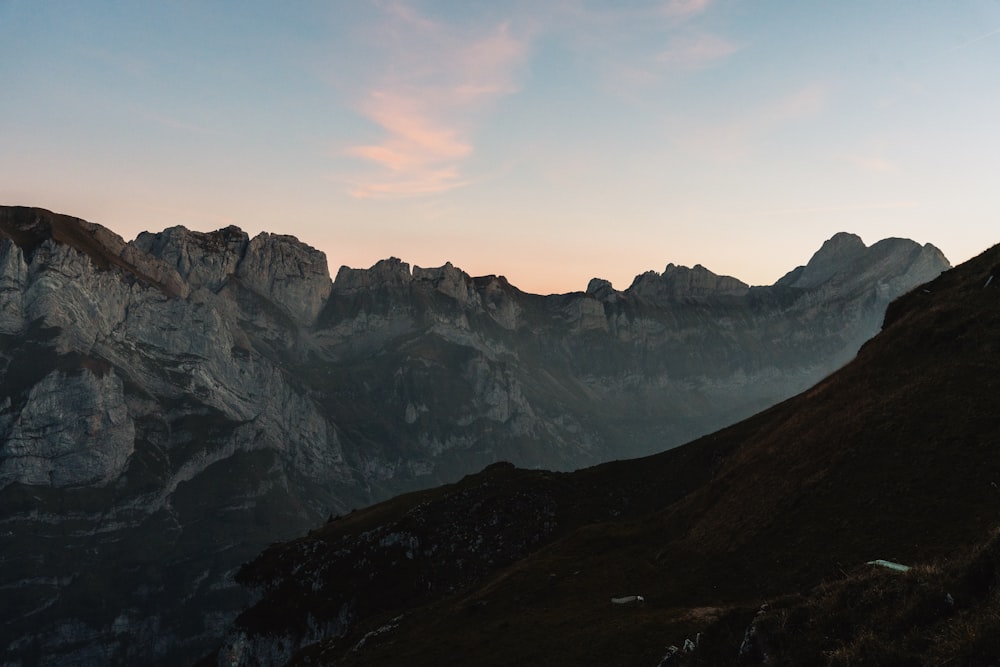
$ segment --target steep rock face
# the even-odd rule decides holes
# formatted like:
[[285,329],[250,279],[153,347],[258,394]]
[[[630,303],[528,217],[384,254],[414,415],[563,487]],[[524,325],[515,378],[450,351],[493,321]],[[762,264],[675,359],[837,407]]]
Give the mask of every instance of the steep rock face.
[[247,251],[249,236],[236,227],[230,227],[211,233],[203,233],[190,231],[178,225],[158,233],[142,232],[132,244],[144,253],[162,260],[170,267],[176,270],[181,278],[193,289],[204,288],[214,292],[219,290],[228,280]]
[[393,290],[402,291],[411,282],[411,274],[409,265],[394,257],[385,260],[381,260],[368,270],[361,270],[343,266],[338,272],[334,285],[337,291],[347,294],[352,294],[377,290]]
[[240,229],[232,226],[212,233],[191,232],[183,227],[175,227],[156,234],[142,232],[132,245],[140,250],[161,260],[174,269],[191,289],[203,288],[216,293],[235,278],[268,300],[286,310],[294,321],[307,325],[312,324],[328,297],[331,287],[325,254],[298,242],[294,237],[262,233],[252,239]]
[[433,268],[414,267],[412,273],[414,279],[418,281],[425,281],[430,283],[434,289],[449,297],[454,299],[465,308],[470,308],[480,304],[477,292],[473,287],[472,282],[468,274],[456,268],[449,262],[441,267]]
[[49,374],[32,387],[20,411],[13,411],[9,395],[0,410],[0,437],[3,443],[0,449],[0,485],[5,486],[13,482],[31,485],[62,487],[73,485],[104,484],[117,478],[124,469],[134,445],[135,427],[125,404],[121,379],[113,373],[96,374],[85,367],[81,372],[67,375],[57,371]]
[[5,238],[0,243],[0,330],[7,331],[17,330],[24,318],[24,290],[27,280],[28,269],[21,248]]
[[[540,296],[520,292],[501,276],[471,277],[455,267],[414,268],[394,257],[364,271],[343,267],[331,284],[323,255],[287,236],[262,234],[252,239],[234,227],[204,234],[176,227],[127,242],[97,225],[36,209],[0,208],[0,509],[3,586],[18,593],[2,609],[0,643],[13,658],[31,663],[184,662],[212,643],[247,598],[230,579],[234,568],[273,540],[293,535],[327,516],[403,491],[449,481],[501,459],[532,467],[567,469],[667,448],[736,420],[803,389],[850,358],[877,329],[889,299],[940,272],[947,264],[935,248],[896,239],[846,253],[821,251],[803,270],[807,282],[754,288],[704,269],[669,266],[619,293],[606,282],[592,282],[586,293]],[[107,604],[94,606],[95,589]]]
[[251,240],[245,257],[238,267],[236,275],[246,285],[270,301],[285,308],[296,322],[305,325],[312,325],[323,306],[331,290],[331,285],[325,254],[298,242],[294,237],[262,233]]

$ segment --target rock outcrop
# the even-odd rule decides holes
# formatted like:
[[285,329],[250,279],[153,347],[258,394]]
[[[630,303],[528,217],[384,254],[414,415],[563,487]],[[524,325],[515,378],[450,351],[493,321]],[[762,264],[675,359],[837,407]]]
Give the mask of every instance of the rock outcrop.
[[663,273],[648,272],[636,277],[629,290],[637,296],[652,301],[665,301],[689,298],[707,298],[726,295],[739,297],[746,295],[750,286],[733,277],[716,275],[698,263],[692,268],[677,266],[671,263],[667,265]]
[[234,226],[206,234],[176,227],[127,242],[99,225],[37,209],[6,207],[0,209],[0,542],[6,598],[0,617],[0,646],[10,660],[28,663],[184,663],[214,642],[247,598],[231,579],[234,568],[272,541],[293,536],[321,519],[408,490],[450,481],[502,459],[529,467],[569,469],[672,447],[739,419],[804,389],[852,357],[878,329],[889,300],[938,274],[948,263],[934,247],[890,239],[867,248],[847,235],[835,237],[807,264],[770,287],[754,287],[704,269],[668,266],[664,273],[641,275],[627,291],[593,280],[587,292],[542,296],[523,293],[501,276],[472,277],[452,266],[414,268],[394,257],[365,270],[342,268],[331,282],[323,254],[286,235],[249,236]]

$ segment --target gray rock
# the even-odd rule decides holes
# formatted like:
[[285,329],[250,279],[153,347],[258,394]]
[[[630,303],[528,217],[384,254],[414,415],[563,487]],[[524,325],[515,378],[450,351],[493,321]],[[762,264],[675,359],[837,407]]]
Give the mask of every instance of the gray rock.
[[135,429],[126,407],[120,378],[112,372],[97,373],[84,369],[78,373],[64,374],[57,371],[49,374],[31,388],[24,405],[17,409],[11,406],[9,395],[0,416],[0,487],[13,483],[59,487],[74,485],[103,485],[118,478],[133,450]]
[[210,233],[192,232],[180,225],[155,234],[143,232],[132,242],[135,248],[162,261],[177,272],[189,289],[203,288],[216,292],[227,283],[246,253],[250,238],[245,232],[233,226]]
[[628,292],[649,301],[674,301],[686,298],[702,298],[716,296],[744,296],[749,290],[749,285],[729,276],[718,276],[699,264],[692,268],[668,264],[663,273],[659,274],[651,271],[636,277]]
[[402,292],[413,281],[409,265],[395,257],[380,261],[369,269],[365,270],[354,269],[346,266],[341,267],[334,282],[334,290],[343,294],[352,294],[379,289],[386,289],[398,292]]
[[262,233],[251,240],[242,261],[237,268],[236,275],[244,284],[271,302],[286,310],[295,322],[305,325],[312,325],[330,293],[332,285],[330,279],[325,254],[301,243],[292,236],[276,235]]

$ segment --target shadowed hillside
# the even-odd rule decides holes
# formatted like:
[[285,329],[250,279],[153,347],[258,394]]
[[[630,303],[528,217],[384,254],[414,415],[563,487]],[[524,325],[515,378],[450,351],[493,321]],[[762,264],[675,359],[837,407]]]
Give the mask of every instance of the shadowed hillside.
[[[260,602],[243,614],[217,658],[219,664],[253,664],[256,659],[301,664],[434,665],[460,656],[471,664],[586,664],[657,665],[672,646],[703,633],[697,648],[670,659],[697,665],[769,660],[773,664],[865,664],[866,648],[893,637],[883,628],[918,627],[927,630],[871,655],[871,664],[938,664],[942,652],[958,652],[963,664],[995,664],[1000,647],[988,638],[997,628],[997,563],[995,542],[989,542],[1000,517],[1000,245],[896,300],[886,312],[884,329],[846,367],[798,396],[724,430],[659,455],[562,474],[495,466],[453,485],[399,498],[327,523],[299,540],[273,546],[239,572],[239,580],[263,594]],[[920,567],[903,575],[864,564],[876,558]],[[640,594],[645,600],[615,605],[611,599]],[[757,638],[740,649],[752,624]],[[800,639],[786,627],[800,623]],[[764,602],[774,607],[757,616]]]

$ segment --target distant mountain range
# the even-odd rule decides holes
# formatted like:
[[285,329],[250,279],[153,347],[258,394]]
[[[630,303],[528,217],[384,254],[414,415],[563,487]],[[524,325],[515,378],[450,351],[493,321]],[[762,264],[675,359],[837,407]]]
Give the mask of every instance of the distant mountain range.
[[238,621],[209,665],[441,665],[455,661],[476,665],[1000,665],[1000,300],[1000,245],[891,303],[883,329],[849,364],[806,391],[731,427],[658,455],[565,473],[521,469],[499,463],[450,485],[397,498],[330,521],[298,539],[271,547],[236,576],[261,597]]
[[[660,451],[721,428],[807,388],[843,364],[878,330],[888,303],[949,267],[936,247],[894,238],[866,247],[856,235],[837,234],[809,260],[770,287],[753,287],[695,265],[642,274],[623,292],[596,278],[584,292],[544,296],[523,293],[498,276],[473,278],[451,265],[425,270],[390,258],[366,270],[342,268],[331,282],[324,255],[288,236],[247,234],[234,227],[203,234],[176,227],[127,242],[100,225],[34,208],[0,206],[0,551],[3,555],[0,645],[15,664],[183,663],[216,643],[249,597],[231,578],[236,568],[272,541],[296,536],[322,520],[406,491],[446,483],[501,460],[524,467],[563,470]],[[594,498],[606,511],[630,511],[620,503]]]

